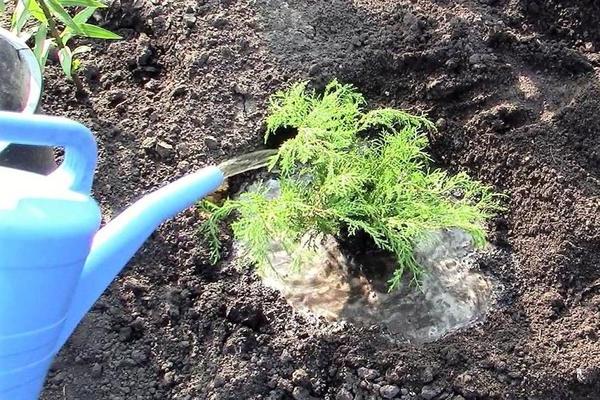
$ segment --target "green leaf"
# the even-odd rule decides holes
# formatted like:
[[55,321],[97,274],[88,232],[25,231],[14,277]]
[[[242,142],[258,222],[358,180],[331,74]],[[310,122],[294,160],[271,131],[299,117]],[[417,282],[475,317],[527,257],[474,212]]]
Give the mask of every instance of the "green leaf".
[[[96,7],[86,7],[75,15],[73,18],[73,20],[78,26],[84,23],[86,23],[96,10]],[[62,40],[65,45],[67,44],[69,40],[75,36],[75,32],[67,26],[61,35]]]
[[98,7],[90,6],[91,7],[87,7],[79,12],[73,17],[73,21],[77,24],[79,24],[86,23],[89,19],[94,13]]
[[61,39],[64,45],[67,46],[68,42],[75,36],[75,34],[72,29],[71,29],[68,27],[66,27],[64,31],[60,34]]
[[84,23],[78,25],[79,28],[82,34],[83,35],[90,38],[105,39],[123,39],[120,35],[114,33],[106,29],[90,24]]
[[41,65],[45,66],[46,65],[49,54],[49,52],[52,47],[53,43],[53,39],[46,39],[43,44],[43,50],[41,54]]
[[3,12],[5,9],[5,4],[4,0],[0,0],[0,12]]
[[72,66],[72,70],[73,72],[77,72],[80,69],[81,65],[81,60],[77,59],[73,59]]
[[106,4],[100,1],[96,0],[56,0],[64,7],[85,7],[104,8],[108,7]]
[[[86,23],[96,10],[96,7],[86,7],[75,15],[73,18],[73,20],[78,26],[83,23]],[[75,34],[74,30],[67,26],[61,34],[61,38],[64,44],[67,45],[68,41],[73,38],[77,34]]]
[[70,28],[77,33],[81,33],[81,32],[78,26],[64,8],[59,4],[58,0],[42,0],[45,1],[48,7],[54,16],[62,22],[65,26]]
[[30,30],[22,31],[18,36],[23,42],[27,42],[34,34],[37,30],[38,29],[32,29],[34,30]]
[[72,55],[71,50],[67,47],[64,48],[59,50],[59,53],[58,53],[61,66],[64,72],[67,77],[71,78],[72,74]]
[[48,53],[50,41],[52,41],[47,39],[48,28],[48,24],[42,23],[38,28],[35,34],[34,39],[34,45],[33,52],[41,68],[43,69],[45,65]]
[[72,55],[74,56],[79,54],[83,54],[84,53],[89,52],[92,50],[90,46],[87,46],[83,45],[85,46],[80,46],[76,48],[72,51]]
[[29,4],[31,0],[25,0],[19,1],[17,0],[16,6],[13,14],[11,20],[11,26],[10,30],[14,33],[18,35],[31,15],[29,9]]
[[36,0],[29,0],[27,7],[28,10],[31,15],[36,19],[42,23],[46,23],[47,19],[42,9]]

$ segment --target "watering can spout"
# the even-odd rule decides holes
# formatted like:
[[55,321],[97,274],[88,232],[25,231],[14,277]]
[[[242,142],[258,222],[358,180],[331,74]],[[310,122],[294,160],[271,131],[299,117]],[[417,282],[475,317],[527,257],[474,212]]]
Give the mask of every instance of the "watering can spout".
[[86,260],[65,321],[62,332],[57,342],[56,351],[61,348],[84,316],[116,276],[158,226],[181,211],[187,208],[203,197],[217,190],[224,180],[223,173],[219,168],[212,166],[186,176],[153,192],[139,200],[102,228],[93,239],[91,250]]

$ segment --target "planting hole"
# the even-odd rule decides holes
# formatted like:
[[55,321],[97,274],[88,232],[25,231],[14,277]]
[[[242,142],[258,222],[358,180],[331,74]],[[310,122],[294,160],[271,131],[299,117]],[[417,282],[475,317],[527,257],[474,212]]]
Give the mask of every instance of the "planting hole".
[[[279,291],[293,307],[299,311],[311,313],[331,321],[342,320],[366,326],[380,324],[386,328],[395,339],[419,343],[434,341],[449,333],[482,321],[495,302],[495,283],[488,277],[479,272],[477,266],[477,255],[470,235],[458,229],[434,231],[430,236],[416,245],[414,252],[415,258],[425,271],[419,289],[410,283],[409,274],[405,275],[402,285],[396,290],[388,292],[388,281],[397,265],[396,259],[392,255],[379,251],[364,254],[363,249],[354,251],[346,245],[342,245],[331,236],[312,241],[316,246],[310,258],[305,258],[300,266],[294,265],[291,257],[280,244],[272,242],[269,249],[269,261],[273,268],[265,268],[261,275],[264,285]],[[276,180],[268,180],[265,185],[269,188],[268,197],[277,197],[279,189]]]
[[[288,90],[274,95],[266,123],[266,138],[294,126],[297,135],[283,142],[268,163],[270,169],[264,182],[256,181],[237,197],[220,203],[205,201],[199,206],[207,217],[200,230],[210,246],[212,262],[220,257],[220,222],[232,217],[231,227],[236,239],[243,247],[243,260],[256,266],[266,285],[278,290],[295,307],[332,320],[342,319],[366,325],[381,324],[398,339],[419,342],[435,340],[450,332],[482,319],[493,303],[492,284],[476,270],[476,248],[485,245],[485,221],[501,209],[499,198],[490,187],[472,179],[464,172],[453,175],[430,166],[426,133],[435,127],[424,117],[389,108],[364,111],[365,99],[351,86],[332,81],[321,94],[309,91],[304,83],[295,84]],[[219,166],[229,176],[268,164],[264,151],[238,157]]]

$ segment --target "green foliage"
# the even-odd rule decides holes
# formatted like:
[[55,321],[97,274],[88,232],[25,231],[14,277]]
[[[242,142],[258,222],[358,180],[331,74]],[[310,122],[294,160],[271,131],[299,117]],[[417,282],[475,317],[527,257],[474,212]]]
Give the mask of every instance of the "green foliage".
[[366,101],[353,87],[332,81],[321,96],[307,90],[306,83],[300,83],[272,97],[265,138],[276,135],[279,128],[295,128],[298,135],[284,143],[270,161],[270,168],[280,181],[280,195],[274,198],[267,196],[266,187],[242,194],[238,199],[228,199],[221,206],[205,201],[200,206],[209,215],[200,230],[212,248],[212,261],[218,261],[220,248],[219,235],[220,222],[235,215],[232,227],[235,237],[245,244],[250,260],[260,268],[269,267],[268,252],[270,242],[278,242],[293,255],[301,253],[302,239],[307,233],[339,235],[345,231],[351,236],[361,232],[368,234],[379,248],[392,252],[397,257],[398,267],[390,282],[390,289],[398,287],[404,273],[409,273],[417,284],[423,272],[413,256],[414,244],[436,229],[456,227],[469,232],[478,246],[485,243],[485,221],[500,209],[498,196],[488,187],[471,179],[464,173],[452,175],[429,166],[429,158],[424,150],[429,143],[424,131],[434,129],[433,124],[425,118],[394,109],[363,110]]
[[[59,60],[64,73],[68,78],[72,78],[80,63],[76,56],[92,50],[89,46],[80,46],[73,49],[69,46],[69,41],[75,37],[82,37],[100,39],[120,39],[120,36],[106,29],[88,23],[89,19],[97,9],[107,7],[104,3],[98,0],[17,0],[11,19],[11,25],[10,30],[15,34],[25,40],[33,39],[33,52],[43,70],[45,67],[50,49],[54,47],[58,48]],[[4,11],[4,0],[0,0],[0,12]],[[76,11],[74,15],[68,11],[70,9]]]

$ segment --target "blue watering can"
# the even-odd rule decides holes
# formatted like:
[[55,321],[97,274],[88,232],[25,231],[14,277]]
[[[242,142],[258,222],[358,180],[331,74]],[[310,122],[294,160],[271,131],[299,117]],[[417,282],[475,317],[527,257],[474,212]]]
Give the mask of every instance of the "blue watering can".
[[97,157],[97,147],[91,132],[81,124],[63,118],[0,112],[0,140],[24,144],[62,146],[65,150],[64,162],[48,176],[8,168],[0,166],[0,400],[35,400],[41,392],[47,371],[54,357],[89,309],[152,232],[163,222],[218,188],[224,180],[223,172],[217,167],[208,167],[180,179],[144,197],[99,230],[101,218],[99,206],[90,196]]

